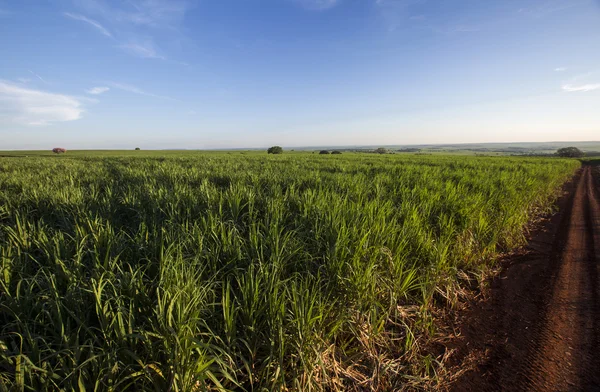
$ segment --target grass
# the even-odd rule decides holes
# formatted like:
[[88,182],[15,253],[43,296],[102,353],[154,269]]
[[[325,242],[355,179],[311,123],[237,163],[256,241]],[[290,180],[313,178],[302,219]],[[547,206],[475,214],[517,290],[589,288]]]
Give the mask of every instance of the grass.
[[414,377],[431,377],[435,359],[429,355],[412,362],[420,337],[433,332],[428,307],[464,273],[478,270],[492,263],[496,252],[522,244],[524,226],[537,214],[549,210],[561,184],[572,175],[580,162],[560,159],[346,154],[338,156],[303,153],[268,156],[264,153],[130,152],[126,156],[116,153],[69,153],[59,156],[0,157],[0,390],[196,391],[213,390],[397,390],[411,383]]

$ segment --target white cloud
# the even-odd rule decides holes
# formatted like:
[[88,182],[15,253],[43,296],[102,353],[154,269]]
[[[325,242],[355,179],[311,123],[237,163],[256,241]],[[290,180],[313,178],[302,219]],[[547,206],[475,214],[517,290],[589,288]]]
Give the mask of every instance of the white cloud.
[[66,95],[52,93],[26,88],[6,81],[0,80],[0,114],[12,122],[23,125],[46,125],[55,122],[73,121],[81,118],[83,111],[82,104],[77,98]]
[[593,84],[576,85],[568,84],[564,84],[562,87],[563,90],[569,92],[587,92],[596,90],[600,89],[600,83],[595,83]]
[[151,93],[148,92],[142,89],[132,85],[114,82],[107,82],[111,87],[135,94],[151,97],[170,100],[174,101],[178,101],[178,100],[167,96],[163,96]]
[[132,54],[142,58],[148,58],[165,60],[166,58],[163,56],[158,54],[152,42],[148,40],[143,43],[135,42],[130,42],[126,44],[120,45],[118,47]]
[[112,34],[103,26],[98,22],[94,20],[88,18],[82,15],[65,12],[63,15],[67,17],[75,20],[82,21],[91,25],[94,27],[104,35],[112,38]]
[[17,78],[17,81],[21,82],[19,83],[23,83],[25,84],[30,82],[32,80],[28,78]]
[[558,67],[554,69],[554,71],[559,72],[563,72],[567,70],[567,68],[563,67]]
[[568,92],[587,92],[596,90],[600,89],[600,83],[597,82],[599,71],[594,71],[583,74],[577,75],[563,82],[562,86],[562,90]]
[[86,92],[89,94],[95,95],[99,95],[106,92],[110,90],[110,88],[108,87],[94,87],[92,88],[87,90]]
[[295,0],[295,2],[299,4],[303,7],[310,10],[326,10],[334,7],[339,4],[342,0]]

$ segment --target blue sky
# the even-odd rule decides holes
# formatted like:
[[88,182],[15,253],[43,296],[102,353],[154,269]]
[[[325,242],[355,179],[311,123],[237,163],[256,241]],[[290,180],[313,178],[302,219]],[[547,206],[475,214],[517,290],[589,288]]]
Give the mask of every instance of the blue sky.
[[599,140],[600,125],[600,1],[589,0],[199,0],[0,0],[0,149],[95,148],[210,148],[282,146],[356,145],[573,140]]

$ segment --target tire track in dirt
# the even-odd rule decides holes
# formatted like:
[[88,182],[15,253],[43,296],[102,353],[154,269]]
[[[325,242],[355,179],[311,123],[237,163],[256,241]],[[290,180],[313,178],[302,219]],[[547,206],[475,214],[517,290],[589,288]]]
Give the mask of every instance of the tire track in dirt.
[[570,195],[562,200],[561,212],[553,217],[544,228],[534,235],[529,245],[520,253],[511,255],[504,270],[492,283],[488,299],[476,304],[465,314],[457,328],[459,332],[456,341],[446,347],[456,352],[449,362],[449,372],[459,375],[450,381],[449,391],[600,391],[600,193],[598,189],[600,174],[597,166],[585,165],[571,186]]

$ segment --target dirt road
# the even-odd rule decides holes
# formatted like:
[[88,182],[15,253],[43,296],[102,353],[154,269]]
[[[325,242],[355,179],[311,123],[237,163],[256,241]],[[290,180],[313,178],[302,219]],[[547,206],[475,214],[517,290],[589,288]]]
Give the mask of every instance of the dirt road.
[[474,304],[455,327],[457,338],[446,347],[455,351],[450,360],[450,373],[455,375],[449,383],[451,391],[600,391],[600,171],[598,166],[584,166],[570,187],[568,196],[561,201],[561,212],[553,217],[535,234],[527,247],[507,260],[507,268],[493,281],[486,299]]

